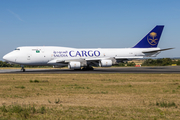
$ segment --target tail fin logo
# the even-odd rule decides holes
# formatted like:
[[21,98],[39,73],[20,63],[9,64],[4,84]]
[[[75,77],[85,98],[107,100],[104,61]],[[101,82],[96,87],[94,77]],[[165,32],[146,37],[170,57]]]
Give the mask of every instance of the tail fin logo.
[[148,37],[147,35],[147,40],[149,44],[154,46],[155,45],[158,43],[155,41],[159,40],[155,37],[157,37],[157,33],[153,32],[152,31],[149,35]]

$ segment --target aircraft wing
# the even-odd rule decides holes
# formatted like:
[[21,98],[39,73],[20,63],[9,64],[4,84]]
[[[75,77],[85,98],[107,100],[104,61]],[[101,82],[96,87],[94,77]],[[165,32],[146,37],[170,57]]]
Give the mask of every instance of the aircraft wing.
[[137,56],[135,57],[115,57],[116,60],[126,60],[139,59],[144,57],[142,56]]
[[82,62],[80,61],[85,61],[85,59],[80,59],[82,58],[78,59],[55,59],[48,62],[48,64],[61,63],[67,63],[71,61],[77,61]]
[[86,58],[85,60],[85,58],[71,59],[65,58],[67,59],[55,59],[48,62],[48,64],[59,63],[68,63],[72,61],[77,61],[82,62],[87,61],[91,62],[89,61],[99,61],[103,59],[110,59],[110,57],[106,58]]
[[143,58],[143,56],[138,56],[134,57],[112,57],[98,58],[85,58],[71,59],[55,59],[48,62],[48,64],[61,63],[68,63],[72,61],[85,62],[87,61],[89,63],[94,62],[98,62],[102,60],[111,60],[115,61],[116,60],[125,61],[130,60]]

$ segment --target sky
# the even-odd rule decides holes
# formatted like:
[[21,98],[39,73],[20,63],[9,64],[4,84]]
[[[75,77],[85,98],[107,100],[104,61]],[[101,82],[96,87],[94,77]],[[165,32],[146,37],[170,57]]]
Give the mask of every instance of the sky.
[[152,29],[157,25],[165,25],[158,47],[165,48],[172,47],[176,49],[162,52],[156,57],[162,58],[163,57],[180,57],[180,6],[180,0],[1,0],[0,3],[0,60],[3,60],[2,57],[9,52],[20,46],[57,46],[79,48],[124,48],[133,47],[138,42]]

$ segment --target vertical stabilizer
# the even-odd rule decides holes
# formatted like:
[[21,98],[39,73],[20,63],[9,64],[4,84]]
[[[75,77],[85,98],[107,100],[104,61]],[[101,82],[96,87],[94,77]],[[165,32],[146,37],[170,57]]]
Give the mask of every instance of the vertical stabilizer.
[[140,41],[132,48],[156,48],[157,47],[162,33],[164,26],[165,25],[158,25],[153,29]]

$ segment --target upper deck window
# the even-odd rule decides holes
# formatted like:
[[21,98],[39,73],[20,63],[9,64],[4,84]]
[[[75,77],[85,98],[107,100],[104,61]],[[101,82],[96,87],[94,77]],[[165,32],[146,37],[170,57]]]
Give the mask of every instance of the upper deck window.
[[17,50],[21,50],[18,48],[14,49]]

